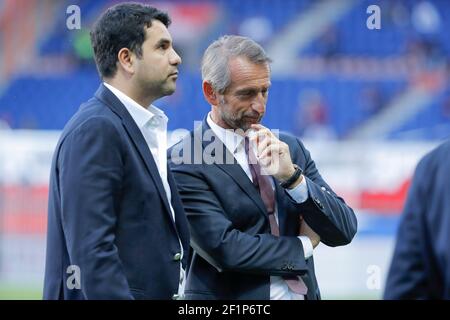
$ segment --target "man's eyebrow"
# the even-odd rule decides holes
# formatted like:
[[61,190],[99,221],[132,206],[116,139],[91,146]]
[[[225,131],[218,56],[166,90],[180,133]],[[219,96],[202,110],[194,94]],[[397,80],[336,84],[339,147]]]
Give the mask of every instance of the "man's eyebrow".
[[155,46],[158,47],[164,44],[171,44],[171,40],[166,38],[163,38],[161,39],[157,42]]
[[254,93],[261,90],[268,90],[270,86],[270,84],[267,86],[265,86],[261,88],[250,87],[238,89],[236,92],[239,94],[246,93]]
[[257,91],[257,90],[258,89],[254,88],[248,87],[250,88],[245,88],[239,89],[235,92],[239,93],[249,93]]

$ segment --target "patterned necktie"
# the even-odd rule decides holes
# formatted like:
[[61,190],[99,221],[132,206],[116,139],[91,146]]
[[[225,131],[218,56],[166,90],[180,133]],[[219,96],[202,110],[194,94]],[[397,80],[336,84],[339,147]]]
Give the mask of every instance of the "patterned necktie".
[[[264,204],[267,210],[271,230],[271,234],[278,237],[280,234],[278,224],[275,217],[275,194],[269,176],[261,174],[261,168],[257,161],[256,157],[253,151],[249,151],[249,141],[248,137],[245,137],[245,150],[254,185],[259,191]],[[286,282],[289,288],[295,293],[303,295],[306,295],[307,291],[307,287],[301,278],[297,276],[283,276],[283,278]]]

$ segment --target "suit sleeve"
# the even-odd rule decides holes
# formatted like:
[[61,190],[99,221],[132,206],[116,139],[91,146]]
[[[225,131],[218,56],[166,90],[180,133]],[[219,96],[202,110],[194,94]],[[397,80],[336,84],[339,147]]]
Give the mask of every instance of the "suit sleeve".
[[191,244],[197,253],[215,267],[220,272],[228,271],[249,273],[265,275],[284,275],[303,274],[307,268],[301,241],[296,237],[276,237],[270,234],[261,234],[251,235],[233,228],[232,222],[227,217],[219,201],[208,185],[205,179],[201,177],[201,172],[196,172],[193,165],[179,165],[172,168],[189,222],[191,230]]
[[119,134],[112,124],[107,118],[95,117],[86,121],[68,135],[63,142],[60,149],[58,162],[59,166],[59,187],[62,206],[62,222],[71,263],[79,267],[81,275],[81,289],[86,299],[132,299],[128,284],[115,243],[115,227],[118,220],[117,213],[118,201],[120,197],[123,169]]
[[351,207],[347,205],[341,197],[337,196],[323,179],[318,171],[314,162],[309,152],[297,138],[296,141],[300,147],[299,154],[293,156],[298,159],[301,157],[305,159],[305,163],[303,169],[308,188],[309,198],[304,202],[299,204],[295,204],[299,209],[308,225],[321,237],[321,242],[329,246],[340,246],[350,243],[357,231],[357,222],[356,217]]
[[423,237],[424,233],[422,229],[425,223],[422,219],[426,211],[425,200],[427,197],[427,192],[424,179],[425,173],[423,162],[418,167],[411,186],[398,229],[397,240],[391,264],[386,283],[384,295],[384,299],[427,299],[427,286],[428,282],[426,268],[425,264],[426,258],[423,253],[425,238]]

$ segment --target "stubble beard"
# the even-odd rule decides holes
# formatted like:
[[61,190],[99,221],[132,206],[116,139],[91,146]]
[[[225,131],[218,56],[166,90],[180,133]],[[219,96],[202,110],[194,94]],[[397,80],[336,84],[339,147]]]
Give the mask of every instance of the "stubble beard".
[[[223,105],[219,107],[220,115],[223,121],[231,128],[235,130],[241,130],[245,132],[251,128],[252,123],[249,122],[245,120],[245,116],[238,117],[237,115],[233,114],[231,114],[223,110]],[[261,119],[260,117],[257,122],[254,123],[260,123]]]

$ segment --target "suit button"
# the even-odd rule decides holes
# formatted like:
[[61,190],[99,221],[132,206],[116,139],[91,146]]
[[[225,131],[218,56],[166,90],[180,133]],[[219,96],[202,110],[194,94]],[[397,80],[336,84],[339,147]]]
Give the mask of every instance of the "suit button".
[[177,300],[181,297],[177,294],[174,294],[172,297],[172,300]]
[[324,206],[323,205],[318,198],[315,198],[314,200],[317,205],[320,209],[324,209]]
[[181,253],[176,253],[173,258],[174,261],[180,261],[182,256]]
[[161,121],[158,116],[155,116],[151,118],[148,123],[148,126],[152,128],[156,128],[160,125]]

